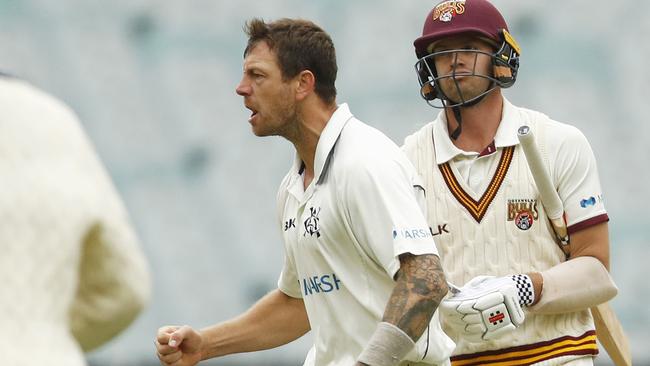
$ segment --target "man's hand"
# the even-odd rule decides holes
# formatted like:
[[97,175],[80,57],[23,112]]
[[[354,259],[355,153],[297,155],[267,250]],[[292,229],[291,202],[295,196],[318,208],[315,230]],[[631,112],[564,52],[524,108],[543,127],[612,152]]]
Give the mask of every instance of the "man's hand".
[[200,333],[188,326],[166,326],[159,329],[157,335],[155,343],[158,357],[163,366],[195,366],[201,359],[201,347],[203,343],[203,339]]
[[451,289],[454,295],[442,301],[440,308],[442,318],[465,338],[470,341],[477,342],[496,338],[515,329],[523,323],[525,317],[520,302],[519,290],[515,281],[511,276],[505,277],[478,276],[459,289]]

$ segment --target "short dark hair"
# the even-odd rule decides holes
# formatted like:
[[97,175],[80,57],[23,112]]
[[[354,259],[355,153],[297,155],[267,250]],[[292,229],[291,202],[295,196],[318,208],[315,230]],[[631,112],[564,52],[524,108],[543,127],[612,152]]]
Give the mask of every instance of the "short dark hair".
[[253,46],[262,41],[266,42],[270,49],[276,53],[284,81],[294,77],[304,70],[310,70],[315,75],[315,92],[323,101],[329,104],[335,101],[336,93],[335,81],[338,70],[336,60],[335,49],[331,38],[322,28],[310,21],[301,19],[291,19],[285,18],[266,23],[262,19],[254,18],[247,22],[244,29],[249,38],[244,55],[245,57]]

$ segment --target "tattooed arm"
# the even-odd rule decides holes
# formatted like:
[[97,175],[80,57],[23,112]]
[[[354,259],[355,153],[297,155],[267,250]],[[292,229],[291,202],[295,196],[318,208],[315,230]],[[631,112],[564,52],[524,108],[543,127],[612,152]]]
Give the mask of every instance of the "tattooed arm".
[[[407,253],[400,256],[400,269],[396,275],[396,284],[386,306],[382,321],[396,326],[409,336],[415,343],[426,329],[434,313],[448,290],[441,264],[438,256],[432,254],[424,255],[414,255]],[[359,360],[356,365],[367,365]]]
[[400,269],[396,276],[396,284],[386,306],[382,321],[396,325],[416,342],[426,329],[436,309],[448,290],[441,264],[438,256],[431,254],[418,256],[407,253],[400,256]]

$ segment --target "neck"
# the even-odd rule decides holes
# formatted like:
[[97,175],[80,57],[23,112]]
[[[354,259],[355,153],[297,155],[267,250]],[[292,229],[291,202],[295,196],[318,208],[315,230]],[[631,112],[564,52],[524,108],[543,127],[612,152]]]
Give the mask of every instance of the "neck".
[[337,108],[336,103],[326,104],[318,98],[313,101],[306,101],[303,105],[298,108],[296,128],[290,136],[285,136],[294,146],[305,167],[305,187],[309,185],[314,175],[314,166],[315,154],[319,139],[329,120]]
[[[464,151],[482,152],[494,139],[502,117],[503,101],[502,96],[499,89],[495,89],[476,105],[468,107],[460,107],[462,120],[462,131],[456,140],[452,139],[453,144],[460,149]],[[447,119],[447,126],[450,133],[458,127],[458,122],[451,108],[446,108],[445,112]]]

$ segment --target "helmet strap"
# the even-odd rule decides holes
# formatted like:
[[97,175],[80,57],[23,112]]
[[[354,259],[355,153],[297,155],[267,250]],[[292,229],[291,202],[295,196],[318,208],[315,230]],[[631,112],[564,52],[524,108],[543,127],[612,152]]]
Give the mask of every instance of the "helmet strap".
[[[454,140],[457,140],[459,136],[462,131],[462,119],[461,110],[459,106],[455,106],[451,108],[458,126],[450,133],[450,137]],[[447,120],[449,120],[448,114],[447,116]]]

